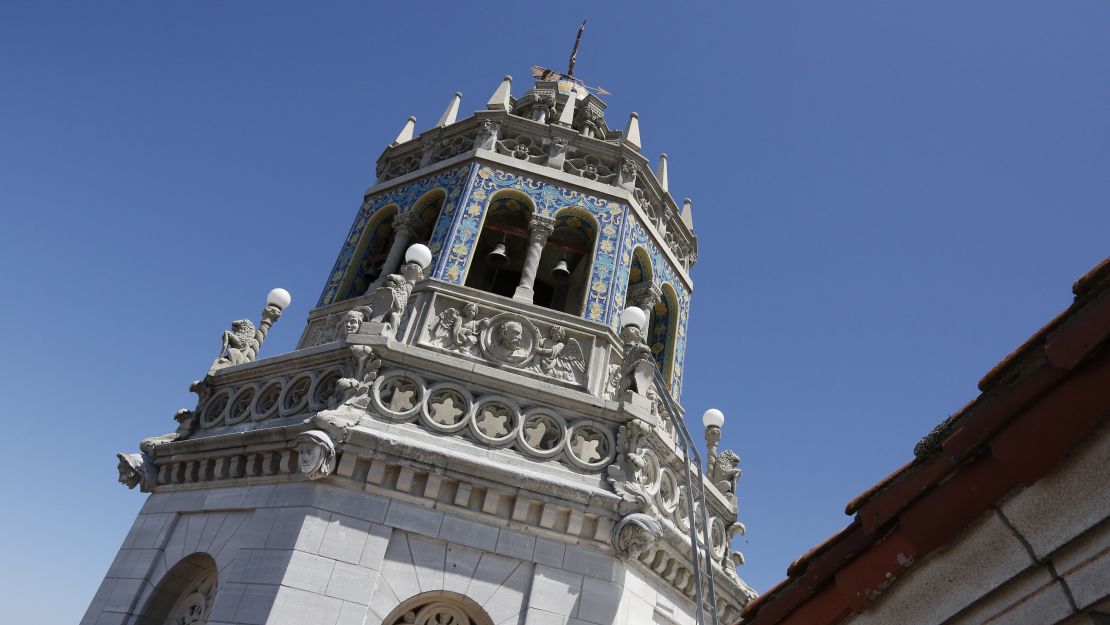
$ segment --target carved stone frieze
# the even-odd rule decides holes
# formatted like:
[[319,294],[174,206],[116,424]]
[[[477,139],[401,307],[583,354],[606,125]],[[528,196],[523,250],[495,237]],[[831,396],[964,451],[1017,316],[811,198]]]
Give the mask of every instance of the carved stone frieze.
[[478,347],[479,335],[489,324],[489,318],[477,319],[479,308],[475,303],[466,303],[460,309],[454,308],[445,308],[435,318],[432,328],[433,336],[430,344],[455,352],[475,356],[479,356]]

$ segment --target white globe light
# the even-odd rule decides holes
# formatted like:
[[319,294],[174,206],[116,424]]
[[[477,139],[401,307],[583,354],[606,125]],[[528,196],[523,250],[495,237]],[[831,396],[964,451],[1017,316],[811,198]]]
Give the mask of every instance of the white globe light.
[[411,263],[417,263],[422,269],[426,269],[430,265],[432,258],[432,254],[429,248],[422,244],[416,243],[407,248],[405,255],[405,261]]
[[643,331],[646,327],[647,323],[647,316],[645,312],[638,307],[628,307],[623,310],[620,315],[621,328],[633,325],[639,328]]
[[724,422],[724,415],[719,409],[711,408],[704,412],[702,417],[703,425],[706,427],[722,427]]
[[275,288],[268,293],[267,298],[267,304],[272,305],[282,310],[283,310],[289,306],[291,302],[291,296],[289,292],[282,288]]

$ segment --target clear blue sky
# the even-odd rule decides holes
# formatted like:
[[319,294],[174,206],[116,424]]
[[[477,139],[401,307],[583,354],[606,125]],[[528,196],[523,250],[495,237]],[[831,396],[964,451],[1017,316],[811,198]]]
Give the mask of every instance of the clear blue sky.
[[[696,267],[684,403],[693,418],[712,405],[727,413],[724,442],[742,455],[741,518],[748,526],[742,575],[760,591],[779,581],[791,560],[850,521],[842,513],[846,501],[910,459],[916,440],[974,396],[978,378],[1070,301],[1070,283],[1110,252],[1110,72],[1110,5],[1103,1],[982,1],[913,2],[593,3],[575,74],[607,89],[611,124],[622,127],[629,111],[639,111],[645,154],[669,153],[673,194],[692,197],[701,253]],[[373,162],[411,113],[428,129],[456,90],[463,91],[463,114],[481,107],[506,72],[523,92],[531,63],[562,67],[585,6],[579,3],[190,3],[54,3],[10,1],[0,6],[0,252],[4,345],[0,368],[0,411],[7,436],[0,592],[10,623],[69,624],[78,621],[144,498],[116,484],[114,451],[135,450],[141,438],[173,430],[172,413],[194,404],[187,385],[205,372],[231,319],[257,316],[268,288],[282,285],[293,293],[293,305],[267,341],[265,355],[291,350],[375,169]]]

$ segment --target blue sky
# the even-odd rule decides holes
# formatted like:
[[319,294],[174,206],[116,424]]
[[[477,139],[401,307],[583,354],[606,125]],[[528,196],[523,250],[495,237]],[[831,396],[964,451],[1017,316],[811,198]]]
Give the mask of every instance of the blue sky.
[[[639,112],[645,154],[669,153],[672,194],[692,197],[699,242],[683,401],[696,428],[702,410],[715,405],[726,413],[723,445],[741,453],[744,577],[760,591],[780,580],[790,561],[847,523],[844,503],[910,459],[915,441],[974,396],[977,379],[1070,301],[1070,283],[1110,252],[1110,74],[1110,4],[1094,1],[1040,1],[593,3],[575,74],[609,90],[609,123],[622,128],[630,110]],[[268,289],[281,285],[293,292],[293,305],[266,342],[264,355],[291,350],[374,172],[374,161],[410,114],[430,128],[456,90],[463,92],[462,114],[481,107],[506,72],[523,93],[530,64],[563,66],[584,7],[570,4],[282,3],[12,3],[0,5],[0,272],[6,337],[0,367],[0,412],[8,435],[1,593],[11,622],[75,623],[85,608],[144,498],[115,484],[114,452],[135,449],[140,438],[172,431],[174,411],[194,405],[186,387],[206,370],[231,319],[257,316]]]

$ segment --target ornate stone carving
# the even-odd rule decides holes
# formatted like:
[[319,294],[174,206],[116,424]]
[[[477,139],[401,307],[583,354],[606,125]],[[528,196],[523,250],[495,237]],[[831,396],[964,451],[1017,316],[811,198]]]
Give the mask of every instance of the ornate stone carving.
[[474,148],[479,149],[492,150],[496,149],[497,140],[500,129],[500,124],[492,120],[484,119],[479,125],[480,130],[474,141]]
[[150,492],[156,483],[156,470],[152,462],[146,454],[133,454],[117,453],[119,477],[118,481],[129,489],[139,486],[141,492]]
[[641,420],[634,420],[620,426],[617,435],[617,454],[614,462],[607,469],[607,479],[617,493],[623,500],[617,509],[621,514],[640,512],[658,515],[653,495],[652,486],[648,456],[651,451],[647,441],[649,426]]
[[478,306],[473,303],[467,303],[459,309],[451,308],[446,308],[437,316],[432,329],[433,334],[431,344],[440,347],[459,353],[478,355],[477,347],[481,331],[487,327],[491,321],[487,318],[477,320]]
[[649,282],[641,282],[630,287],[627,300],[629,304],[636,306],[640,308],[650,315],[652,308],[662,301],[662,291],[656,286]]
[[417,263],[407,263],[401,266],[400,274],[391,274],[386,277],[383,285],[373,292],[369,305],[371,312],[365,329],[360,325],[359,332],[395,338],[402,316],[415,283],[424,277],[422,268]]
[[311,430],[296,436],[295,447],[298,456],[297,460],[299,469],[310,481],[326,477],[334,471],[336,463],[336,450],[335,445],[327,433],[319,430]]
[[586,370],[585,359],[581,346],[577,340],[566,336],[566,329],[559,325],[552,325],[547,338],[540,338],[535,348],[536,355],[533,369],[558,380],[580,384]]
[[649,515],[641,513],[632,513],[623,517],[614,525],[611,535],[612,546],[617,555],[623,558],[638,559],[640,555],[650,549],[662,535],[662,527],[658,520]]
[[613,363],[608,366],[605,386],[603,390],[603,399],[610,400],[615,400],[619,399],[621,383],[623,377],[622,372],[622,365]]
[[282,310],[273,304],[269,304],[263,309],[261,322],[257,330],[251,321],[247,319],[241,319],[232,322],[232,329],[223,333],[221,350],[211,368],[216,369],[255,361],[259,349],[273,323],[281,316]]
[[639,169],[635,162],[629,159],[622,159],[618,174],[618,178],[617,185],[623,187],[630,191],[634,189]]
[[170,610],[165,620],[161,625],[205,625],[208,621],[214,602],[216,591],[217,574],[214,569],[189,586],[179,597]]
[[351,362],[346,366],[345,376],[340,378],[336,383],[335,391],[329,403],[329,408],[334,409],[341,405],[353,404],[363,408],[368,404],[366,400],[372,385],[382,364],[381,359],[377,357],[371,347],[364,345],[353,345],[349,347],[351,354]]
[[622,376],[620,390],[622,398],[629,391],[647,397],[648,389],[652,387],[656,364],[650,348],[647,344],[640,329],[634,325],[629,325],[622,329],[621,338],[624,344],[621,368]]
[[520,366],[530,361],[534,353],[534,348],[540,341],[540,332],[527,318],[511,313],[502,313],[490,319],[486,329],[482,334],[480,342],[483,353],[492,360],[516,366]]
[[738,467],[741,458],[732,450],[725,450],[710,459],[707,475],[711,481],[722,494],[731,495],[734,500],[736,485],[742,471]]

